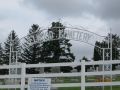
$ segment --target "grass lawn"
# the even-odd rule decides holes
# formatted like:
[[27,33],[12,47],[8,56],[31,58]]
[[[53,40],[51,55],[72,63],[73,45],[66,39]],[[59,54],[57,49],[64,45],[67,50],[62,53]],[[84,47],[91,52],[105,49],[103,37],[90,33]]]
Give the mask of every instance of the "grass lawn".
[[[58,88],[58,90],[81,90],[80,87],[64,87],[62,88]],[[86,90],[102,90],[102,87],[86,87]],[[113,85],[112,90],[120,90],[120,86],[114,86]],[[110,90],[110,89],[109,85],[108,87],[104,87],[104,90]]]
[[[1,90],[10,90],[8,89],[0,89]],[[11,90],[15,90],[15,89],[9,89]],[[16,90],[20,90],[21,89],[17,89]]]
[[[58,90],[81,90],[81,88],[79,87],[63,87],[61,88],[56,89]],[[102,90],[102,87],[86,87],[86,90]],[[120,90],[120,86],[114,86],[113,85],[112,90]],[[110,90],[110,86],[106,86],[105,88],[104,86],[104,90]],[[1,90],[9,90],[7,89],[0,89]],[[10,89],[13,90],[15,89]],[[19,90],[21,89],[16,89]]]
[[58,90],[80,90],[80,87],[65,87],[67,88],[61,87],[63,88],[58,88]]
[[[63,82],[66,83],[77,83],[81,81],[81,78],[79,77],[60,77],[62,78],[57,78],[59,80],[57,81],[54,83],[63,83]],[[62,87],[60,88],[56,89],[58,90],[81,90],[81,88],[79,87]],[[102,87],[86,87],[86,90],[102,90]],[[95,77],[87,77],[86,80],[86,82],[95,82]],[[112,90],[120,90],[120,86],[114,86],[113,85]],[[120,76],[118,76],[112,81],[120,81]],[[105,85],[104,90],[110,90],[110,86],[106,86]],[[7,89],[0,89],[1,90],[9,90]],[[58,81],[61,80],[63,81],[61,82]],[[12,89],[10,90],[14,90],[16,89]],[[17,89],[15,90],[19,90],[21,89]],[[77,80],[77,81],[74,80],[78,79]],[[1,80],[0,80],[0,81],[4,82]]]

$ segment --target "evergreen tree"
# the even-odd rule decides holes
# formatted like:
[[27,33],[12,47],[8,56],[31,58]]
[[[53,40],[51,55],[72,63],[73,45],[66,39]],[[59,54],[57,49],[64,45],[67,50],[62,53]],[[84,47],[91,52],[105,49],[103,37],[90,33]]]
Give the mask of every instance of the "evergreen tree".
[[[102,50],[100,48],[96,47],[94,49],[94,61],[102,60],[103,58],[102,54]],[[95,46],[97,46],[101,47],[102,46],[100,42],[96,41]]]
[[[25,62],[27,64],[36,64],[40,62],[41,62],[41,50],[40,43],[34,43],[37,38],[37,32],[38,34],[40,27],[39,29],[39,25],[35,24],[34,23],[31,27],[30,31],[29,29],[29,34],[28,34],[26,38],[25,36],[25,41],[23,45],[22,50],[23,53],[21,54],[22,56],[22,62]],[[38,73],[36,70],[35,72],[35,68],[29,68],[31,69],[27,69],[27,73]]]
[[[11,57],[12,59],[12,55],[14,55],[16,60],[17,58],[19,61],[19,57],[17,57],[16,58],[16,53],[17,55],[18,56],[20,53],[20,41],[17,35],[16,36],[16,32],[14,30],[12,31],[11,32],[8,36],[7,40],[6,41],[4,44],[5,44],[4,51],[4,59],[3,63],[5,64],[9,64],[10,62],[9,61],[10,57],[10,43],[12,47],[11,46],[11,51],[14,51],[12,52],[11,53],[12,54]],[[13,60],[11,63],[15,63]]]
[[[20,52],[20,43],[19,39],[14,30],[12,30],[10,34],[9,34],[7,39],[5,43],[3,44],[5,44],[3,50],[4,52],[3,53],[2,60],[3,58],[2,64],[8,64],[6,65],[11,64],[15,64],[17,59],[18,61],[19,59],[20,58],[16,57],[17,54],[17,57]],[[1,73],[2,71],[2,74],[8,74],[8,69],[2,69]],[[10,43],[12,47],[11,48],[12,53],[11,51],[10,53]],[[11,62],[9,62],[10,58],[11,57]],[[12,56],[10,56],[10,55],[11,55]]]
[[[71,52],[70,48],[72,45],[73,44],[69,43],[69,40],[64,37],[62,38],[59,36],[65,35],[65,27],[59,22],[53,22],[51,28],[48,29],[48,33],[49,37],[50,40],[43,43],[42,55],[40,56],[42,56],[42,60],[47,63],[51,63],[66,62],[73,62],[75,58],[75,56]],[[69,71],[73,68],[71,67],[61,67],[61,71],[66,72],[71,72]]]
[[[101,42],[99,42],[97,41],[95,45],[101,47],[99,48],[98,47],[94,47],[94,55],[93,58],[94,56],[94,61],[102,60],[103,58],[103,51],[104,50],[100,49],[101,48],[108,48],[108,44],[110,47],[110,43],[108,43],[108,41],[110,38],[110,34],[107,34],[109,35],[105,38],[106,39]],[[115,34],[116,35],[112,34],[112,60],[119,60],[119,56],[120,58],[119,53],[118,47],[119,49],[120,46],[120,37]],[[105,60],[110,60],[110,49],[105,49],[105,54],[104,57],[105,55]],[[115,66],[117,65],[113,65],[113,69],[115,69]],[[107,57],[106,54],[106,53],[109,53]]]
[[3,49],[0,43],[0,65],[4,64],[3,63]]
[[[81,66],[77,66],[76,65],[75,70],[76,68],[79,73],[81,70]],[[87,62],[89,61],[87,57],[84,56],[84,57],[79,61],[84,60]],[[86,72],[90,67],[93,67],[91,65],[87,65],[85,68]]]
[[[0,43],[0,65],[3,65],[3,49]],[[4,75],[6,72],[5,73],[6,69],[0,69],[0,75]]]

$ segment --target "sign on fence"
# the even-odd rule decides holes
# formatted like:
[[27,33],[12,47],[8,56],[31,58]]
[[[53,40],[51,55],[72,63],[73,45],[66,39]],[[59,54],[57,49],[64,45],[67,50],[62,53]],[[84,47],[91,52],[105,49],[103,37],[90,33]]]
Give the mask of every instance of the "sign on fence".
[[49,78],[50,79],[46,78],[29,78],[28,85],[28,90],[50,90],[51,84],[51,79]]

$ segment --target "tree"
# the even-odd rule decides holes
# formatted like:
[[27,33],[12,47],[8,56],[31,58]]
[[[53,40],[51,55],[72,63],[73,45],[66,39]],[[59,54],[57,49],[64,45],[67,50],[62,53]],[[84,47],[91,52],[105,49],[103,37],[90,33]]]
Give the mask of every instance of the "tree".
[[[110,47],[110,43],[108,43],[108,41],[110,38],[110,34],[107,34],[109,35],[105,38],[106,39],[101,42],[99,42],[97,41],[94,48],[94,54],[93,58],[94,56],[94,61],[102,60],[103,58],[103,50],[101,49],[100,48],[108,48],[109,45]],[[120,47],[120,37],[118,36],[116,35],[118,34],[112,34],[112,60],[119,60],[119,56],[120,58],[119,53],[118,47]],[[105,56],[104,54],[105,60],[110,60],[110,49],[105,49]],[[117,65],[113,65],[113,69],[115,69],[115,66]],[[101,47],[99,48],[97,47],[95,46],[98,46]],[[106,55],[108,52],[109,54],[106,56]]]
[[[25,37],[25,41],[22,47],[22,52],[24,52],[20,55],[22,55],[22,62],[25,62],[27,64],[36,64],[40,62],[41,62],[41,50],[40,43],[34,43],[37,38],[37,32],[38,34],[40,27],[39,29],[39,25],[35,24],[33,24],[30,29],[29,31],[29,35],[28,33],[27,37]],[[34,69],[36,68],[29,68],[31,69],[27,69],[27,73],[39,73]]]
[[[102,50],[100,48],[96,47],[94,47],[94,61],[102,60],[103,58],[102,54]],[[96,41],[95,46],[97,46],[101,47],[102,46],[100,42]]]
[[[50,40],[43,43],[42,55],[41,55],[43,60],[44,60],[45,63],[51,63],[66,62],[73,62],[75,60],[75,56],[74,56],[72,52],[71,54],[71,49],[69,48],[73,45],[70,43],[69,44],[69,40],[64,37],[60,37],[63,35],[65,35],[65,27],[59,22],[53,22],[51,28],[48,29],[48,34],[50,39],[48,39]],[[61,71],[66,72],[71,72],[69,71],[73,68],[71,67],[61,67]]]
[[[3,63],[5,64],[9,64],[10,62],[9,61],[10,57],[10,53],[11,53],[11,60],[12,59],[13,59],[14,56],[15,58],[14,59],[18,58],[17,59],[19,60],[19,57],[16,57],[16,53],[17,54],[20,54],[20,41],[17,35],[16,34],[16,33],[13,29],[10,34],[9,34],[7,39],[5,43],[3,44],[5,44],[4,51],[4,59]],[[12,60],[11,63],[16,63],[14,62],[16,61]],[[10,47],[11,48],[11,52],[10,51]],[[11,47],[10,46],[11,43]]]
[[[0,65],[3,65],[3,49],[0,43]],[[2,75],[6,74],[6,69],[0,69],[0,75]]]
[[[15,64],[17,59],[18,61],[19,59],[20,58],[16,57],[17,56],[15,55],[20,53],[20,43],[19,39],[14,30],[12,30],[8,36],[8,37],[5,43],[4,44],[3,52],[4,50],[3,54],[2,58],[3,58],[2,64],[8,64],[6,65],[11,64]],[[3,74],[8,74],[8,69],[3,69],[2,75]],[[11,62],[9,62],[10,60],[10,56],[11,58]],[[11,47],[11,51],[10,53],[10,49]]]
[[[87,57],[84,56],[80,61],[81,63],[81,60],[85,60],[87,63],[89,61]],[[76,65],[75,70],[76,68],[79,73],[81,70],[81,66],[79,66],[81,65],[77,66]],[[85,72],[86,71],[91,67],[93,67],[91,65],[87,65],[85,68]]]
[[0,43],[0,65],[4,64],[3,63],[3,49]]

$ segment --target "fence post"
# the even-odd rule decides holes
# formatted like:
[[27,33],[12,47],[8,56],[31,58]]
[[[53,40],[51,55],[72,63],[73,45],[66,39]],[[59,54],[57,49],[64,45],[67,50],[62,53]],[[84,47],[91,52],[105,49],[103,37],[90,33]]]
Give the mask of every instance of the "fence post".
[[81,60],[81,90],[85,90],[85,60]]
[[24,63],[22,63],[21,68],[21,90],[24,90],[25,88],[25,80],[26,68],[26,64]]

